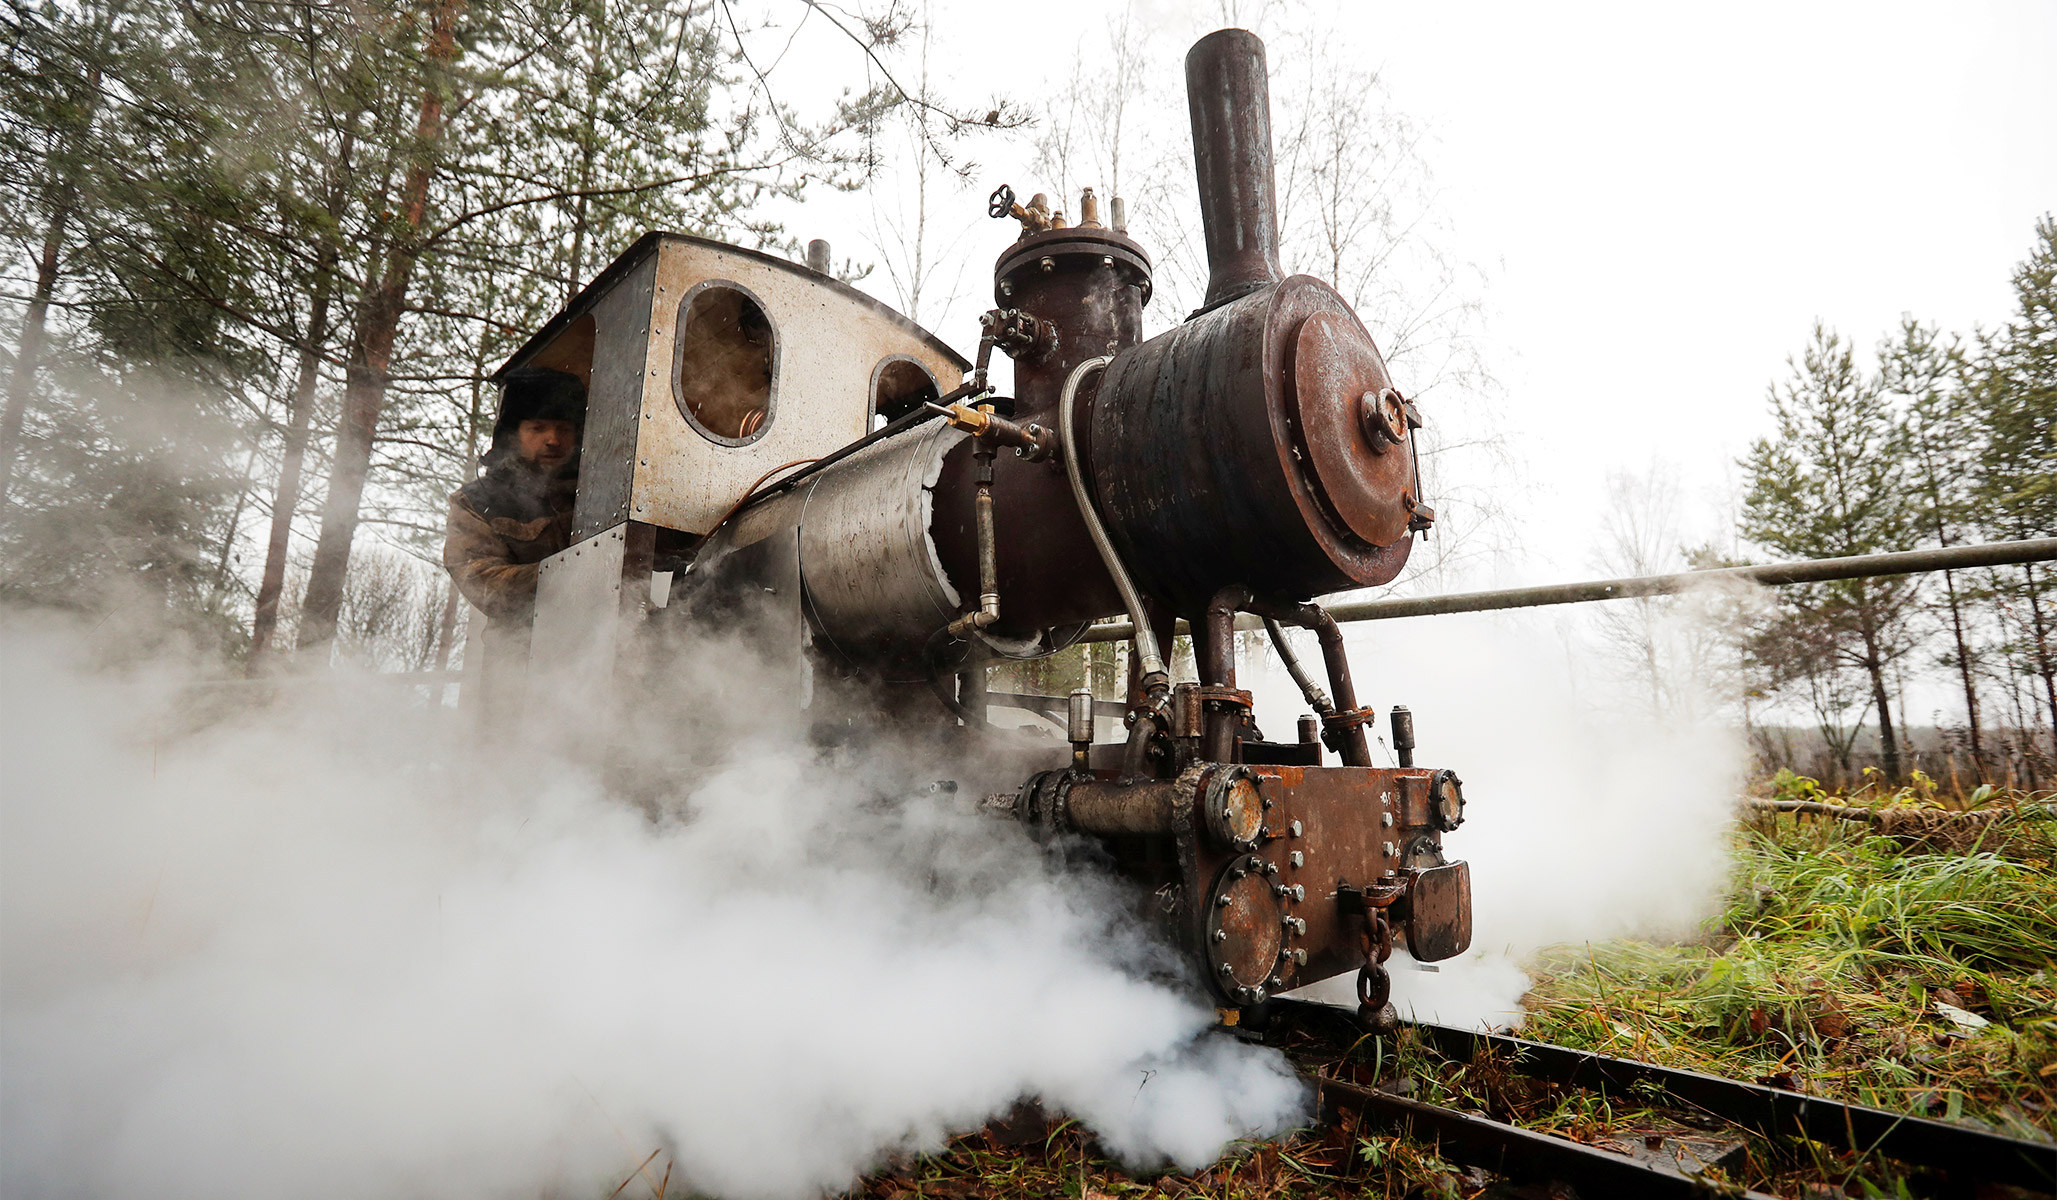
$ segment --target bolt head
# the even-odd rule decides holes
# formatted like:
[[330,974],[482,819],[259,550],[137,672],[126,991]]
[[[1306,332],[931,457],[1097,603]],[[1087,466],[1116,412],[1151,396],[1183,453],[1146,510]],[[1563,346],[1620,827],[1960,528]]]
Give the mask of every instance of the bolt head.
[[1231,970],[1230,966],[1226,964],[1222,964],[1218,969],[1220,975],[1226,978],[1231,975]]
[[1297,851],[1291,851],[1288,857],[1290,865],[1296,868],[1304,866],[1304,856],[1303,852]]
[[1290,823],[1289,827],[1290,836],[1297,838],[1302,836],[1303,830],[1302,822],[1295,820]]
[[1394,822],[1393,815],[1389,812],[1385,812],[1381,814],[1381,823],[1382,827],[1391,827]]
[[1229,907],[1232,902],[1231,897],[1225,894],[1217,897],[1217,907]]
[[1213,936],[1213,940],[1218,943],[1227,941],[1229,935],[1226,930],[1217,930]]

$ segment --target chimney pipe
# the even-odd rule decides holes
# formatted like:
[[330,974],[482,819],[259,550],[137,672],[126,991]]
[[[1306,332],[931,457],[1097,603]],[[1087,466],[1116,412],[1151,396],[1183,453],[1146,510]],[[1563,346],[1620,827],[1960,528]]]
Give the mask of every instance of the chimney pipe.
[[1210,275],[1202,312],[1281,278],[1265,51],[1262,40],[1245,29],[1223,29],[1198,41],[1187,54],[1186,73],[1199,193]]

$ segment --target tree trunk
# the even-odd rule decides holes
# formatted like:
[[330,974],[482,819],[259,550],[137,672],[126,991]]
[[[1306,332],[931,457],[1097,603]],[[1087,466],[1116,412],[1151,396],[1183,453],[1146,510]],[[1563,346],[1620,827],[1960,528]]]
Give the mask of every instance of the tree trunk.
[[[322,354],[330,333],[330,312],[340,251],[328,235],[324,237],[316,272],[314,296],[300,351],[295,393],[284,440],[263,572],[256,599],[251,647],[245,672],[255,676],[262,668],[276,630],[289,554],[292,523],[301,500],[305,460],[317,394]],[[344,188],[351,172],[360,110],[351,112],[340,142],[328,188],[326,208],[333,225],[341,225]]]
[[65,228],[74,206],[74,195],[69,191],[54,209],[38,260],[36,283],[23,320],[16,360],[0,416],[0,503],[4,505],[25,422],[25,416],[46,326],[47,311],[54,292]]
[[1982,782],[1986,772],[1981,736],[1978,699],[1963,626],[1960,603],[1954,588],[1954,574],[1946,570],[1943,575],[1966,702],[1970,744],[1975,770]]
[[389,381],[389,368],[413,268],[422,248],[416,240],[425,217],[429,187],[438,168],[446,109],[441,70],[455,58],[454,31],[461,0],[442,0],[433,11],[427,56],[430,74],[425,86],[413,145],[402,186],[399,218],[385,268],[362,302],[346,357],[344,398],[320,533],[303,602],[297,648],[325,654],[335,635],[376,429]]
[[2057,752],[2057,663],[2053,663],[2049,645],[2049,632],[2040,601],[2041,593],[2032,564],[2024,564],[2023,569],[2028,582],[2027,593],[2030,609],[2032,631],[2034,635],[2035,668],[2043,683],[2051,717],[2051,733],[2053,752]]
[[259,674],[276,629],[289,551],[292,521],[301,500],[303,470],[319,377],[320,349],[327,337],[332,281],[324,277],[314,300],[300,356],[298,373],[274,499],[265,563],[256,599],[251,646],[245,669],[252,676]]
[[1871,681],[1873,693],[1873,704],[1879,715],[1881,747],[1884,769],[1890,781],[1896,784],[1902,779],[1900,755],[1885,684],[1884,669],[1874,624],[1868,611],[1860,622],[1860,631],[1863,637],[1866,653],[1864,664]]

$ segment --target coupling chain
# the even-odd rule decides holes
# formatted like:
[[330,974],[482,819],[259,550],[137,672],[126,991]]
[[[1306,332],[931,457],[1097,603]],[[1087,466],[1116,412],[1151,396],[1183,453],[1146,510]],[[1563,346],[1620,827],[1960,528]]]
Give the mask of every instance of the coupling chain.
[[1367,910],[1360,932],[1360,942],[1365,961],[1358,974],[1356,984],[1361,1016],[1371,1018],[1381,1011],[1390,1000],[1391,978],[1384,965],[1391,955],[1393,947],[1392,931],[1384,907],[1374,907]]

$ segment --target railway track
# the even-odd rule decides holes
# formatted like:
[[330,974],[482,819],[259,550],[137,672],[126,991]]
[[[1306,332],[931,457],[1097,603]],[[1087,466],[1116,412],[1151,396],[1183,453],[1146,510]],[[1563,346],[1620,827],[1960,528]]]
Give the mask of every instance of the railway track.
[[[1527,1129],[1481,1114],[1427,1102],[1332,1075],[1360,1033],[1349,1010],[1301,1002],[1275,1001],[1260,1036],[1287,1049],[1319,1092],[1323,1122],[1362,1132],[1391,1133],[1434,1144],[1443,1159],[1522,1182],[1562,1181],[1585,1197],[1616,1195],[1671,1197],[1722,1195],[1765,1197],[1770,1195],[1706,1177],[1703,1170],[1729,1161],[1711,1128],[1778,1142],[1799,1139],[1864,1158],[1885,1157],[1914,1170],[1910,1182],[1918,1191],[1952,1195],[2057,1195],[2057,1145],[2009,1138],[1973,1127],[1913,1117],[1750,1083],[1488,1033],[1417,1022],[1410,1026],[1437,1054],[1452,1062],[1673,1114],[1677,1129],[1604,1147]],[[1989,1194],[1981,1185],[2013,1189]]]

